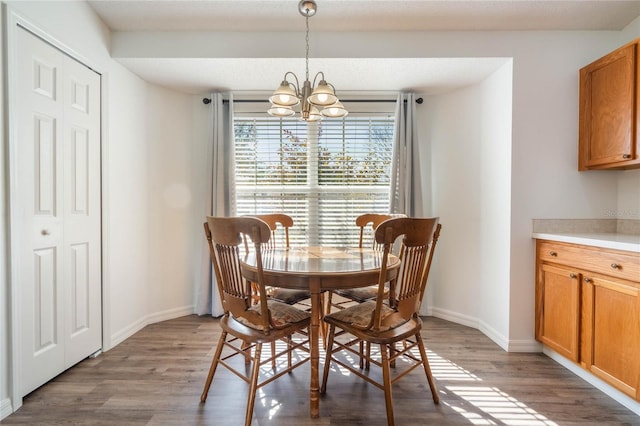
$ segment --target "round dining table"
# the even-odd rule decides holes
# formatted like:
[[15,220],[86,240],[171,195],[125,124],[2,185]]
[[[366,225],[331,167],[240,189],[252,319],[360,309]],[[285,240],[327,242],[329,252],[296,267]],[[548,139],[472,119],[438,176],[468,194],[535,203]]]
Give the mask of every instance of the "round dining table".
[[[310,414],[313,419],[319,417],[319,329],[323,314],[322,309],[322,293],[326,291],[362,287],[378,283],[382,259],[382,252],[378,250],[355,248],[325,247],[296,247],[288,249],[270,249],[262,252],[264,285],[292,289],[300,289],[309,290],[311,299],[310,354],[311,371],[310,384]],[[243,277],[253,282],[258,282],[255,253],[249,252],[241,266]],[[400,263],[396,256],[389,255],[387,274],[385,282],[394,281],[397,275]]]

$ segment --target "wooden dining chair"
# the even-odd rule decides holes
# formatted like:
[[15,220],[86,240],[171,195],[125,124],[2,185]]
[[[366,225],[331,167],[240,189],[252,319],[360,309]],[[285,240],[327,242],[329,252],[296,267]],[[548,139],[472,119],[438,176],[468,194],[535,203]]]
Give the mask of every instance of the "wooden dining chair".
[[[277,243],[279,242],[284,245],[285,250],[290,248],[289,229],[293,226],[294,222],[292,217],[288,215],[280,213],[275,213],[271,214],[261,214],[252,216],[260,219],[267,223],[271,232],[271,238],[264,249],[273,249],[283,247]],[[294,305],[310,298],[310,294],[308,290],[288,289],[273,286],[266,288],[267,294],[272,298],[287,304]],[[283,230],[284,238],[277,232],[281,229]],[[257,295],[254,294],[254,299],[257,300]],[[254,293],[258,290],[254,287]]]
[[[267,297],[263,278],[262,255],[263,248],[270,241],[271,233],[268,225],[260,219],[249,217],[207,217],[204,228],[214,266],[218,289],[222,302],[224,314],[220,320],[222,330],[201,396],[201,402],[205,402],[218,365],[222,365],[249,384],[249,392],[245,417],[245,425],[250,426],[257,389],[294,369],[309,360],[309,356],[305,355],[292,362],[292,351],[301,351],[309,354],[308,330],[310,323],[310,313]],[[256,257],[258,284],[260,292],[258,304],[252,304],[251,284],[241,275],[241,261],[248,252],[245,241],[250,241]],[[262,344],[272,343],[279,340],[285,342],[285,349],[262,360]],[[261,382],[259,379],[262,365],[272,363],[272,370]],[[286,367],[282,366],[277,369],[274,359],[287,355]],[[244,358],[245,363],[235,364],[230,360],[237,356]],[[244,364],[252,364],[249,376],[248,369]],[[295,334],[303,337],[295,340],[291,337]]]
[[[328,342],[321,389],[322,395],[326,392],[331,362],[335,363],[384,391],[388,425],[394,425],[392,393],[391,386],[418,366],[422,365],[435,403],[439,403],[439,398],[421,335],[422,321],[418,315],[441,226],[438,218],[396,218],[385,221],[378,226],[375,233],[376,242],[383,245],[382,266],[378,281],[378,290],[376,298],[325,316],[324,320],[329,326]],[[366,353],[367,362],[382,368],[382,383],[350,363],[351,355],[362,356],[354,347],[361,342],[379,345],[379,354]],[[386,289],[388,258],[395,242],[401,236],[400,267],[396,281],[389,287],[389,296],[385,295]],[[403,368],[396,367],[393,378],[390,371],[392,362],[403,357],[407,361]],[[396,349],[396,343],[405,341],[401,349]],[[417,347],[419,355],[412,352]]]
[[[330,314],[333,308],[342,309],[355,303],[361,303],[375,297],[377,293],[377,285],[348,289],[340,289],[329,292],[327,304],[327,310],[326,314]],[[371,247],[375,250],[381,251],[381,246],[377,244],[373,235],[378,225],[384,221],[393,218],[392,214],[379,214],[367,213],[359,216],[355,219],[355,223],[359,228],[359,248]],[[340,296],[340,298],[334,298],[334,293]],[[368,228],[372,232],[367,232]],[[367,237],[370,233],[371,237]]]

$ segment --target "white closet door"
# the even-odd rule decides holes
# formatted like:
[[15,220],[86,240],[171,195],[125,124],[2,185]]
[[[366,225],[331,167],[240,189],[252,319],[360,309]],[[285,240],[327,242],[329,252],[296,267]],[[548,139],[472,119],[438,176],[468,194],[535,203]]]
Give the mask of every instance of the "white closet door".
[[21,367],[19,383],[23,396],[38,387],[101,347],[102,324],[101,319],[100,154],[100,76],[24,29],[17,30],[17,77],[16,108],[17,125],[16,164],[12,164],[15,181],[11,202],[19,205],[19,214],[12,217],[11,231],[17,233],[12,240],[18,267],[21,332]]
[[101,348],[102,339],[101,284],[101,218],[100,120],[100,76],[80,63],[65,55],[64,60],[63,100],[64,108],[63,133],[64,143],[63,151],[64,161],[63,184],[64,199],[63,218],[63,264],[65,322],[65,368],[70,367]]

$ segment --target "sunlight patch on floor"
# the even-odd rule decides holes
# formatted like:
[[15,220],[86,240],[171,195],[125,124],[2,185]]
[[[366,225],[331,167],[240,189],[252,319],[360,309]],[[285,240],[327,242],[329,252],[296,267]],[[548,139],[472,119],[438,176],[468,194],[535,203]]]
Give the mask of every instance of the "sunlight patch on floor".
[[448,360],[441,357],[437,354],[427,349],[427,355],[432,373],[436,379],[450,381],[483,381],[479,377],[458,365]]
[[[517,426],[525,425],[530,426],[557,426],[557,424],[505,392],[496,387],[480,386],[471,384],[466,386],[462,385],[456,386],[445,386],[446,391],[439,393],[444,394],[448,391],[463,399],[482,412],[470,411],[443,398],[441,402],[450,407],[475,425],[486,425],[503,424]],[[428,350],[427,355],[429,359],[432,372],[437,381],[482,382],[481,378],[456,364]]]
[[[553,422],[529,407],[515,398],[495,387],[473,386],[446,386],[447,390],[462,398],[489,416],[489,418],[482,418],[476,413],[460,413],[466,416],[472,424],[496,424],[490,419],[494,419],[501,424],[517,426],[525,425],[530,426],[557,426],[557,423]],[[458,407],[458,408],[451,406],[458,411],[466,411]]]

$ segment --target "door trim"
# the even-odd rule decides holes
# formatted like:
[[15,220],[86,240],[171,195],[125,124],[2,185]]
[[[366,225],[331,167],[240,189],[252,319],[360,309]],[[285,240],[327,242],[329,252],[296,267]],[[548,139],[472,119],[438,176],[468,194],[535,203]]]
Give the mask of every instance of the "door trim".
[[107,106],[106,100],[107,76],[100,65],[94,63],[83,55],[16,12],[11,5],[6,5],[5,16],[7,54],[6,59],[7,84],[6,88],[7,98],[5,105],[7,109],[8,149],[7,153],[8,165],[8,196],[9,204],[8,225],[9,243],[7,247],[8,259],[9,318],[8,337],[10,351],[8,386],[11,399],[11,413],[22,407],[22,397],[20,390],[19,373],[22,366],[21,355],[21,347],[18,337],[21,331],[20,304],[18,286],[20,279],[16,249],[19,237],[16,233],[15,218],[21,214],[15,202],[18,191],[16,171],[16,155],[18,139],[18,129],[15,109],[16,101],[16,82],[18,70],[16,68],[17,31],[21,29],[29,32],[100,75],[100,112],[101,192],[101,250],[102,344],[103,350],[110,349],[110,329],[108,325],[110,318],[109,307],[107,270],[108,260],[108,215],[106,189],[108,156],[106,140],[107,115],[105,111]]

